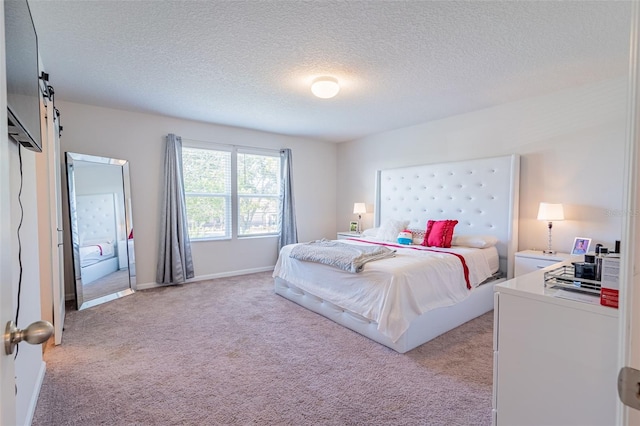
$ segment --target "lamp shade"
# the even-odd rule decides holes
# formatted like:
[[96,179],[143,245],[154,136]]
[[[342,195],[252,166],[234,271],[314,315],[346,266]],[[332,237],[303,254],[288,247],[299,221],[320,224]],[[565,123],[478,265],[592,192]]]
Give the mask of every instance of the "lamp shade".
[[556,204],[540,202],[537,219],[544,221],[560,221],[564,220],[564,213],[562,204]]
[[362,214],[366,213],[366,204],[364,203],[354,203],[353,213],[356,214]]
[[341,89],[336,78],[326,76],[324,77],[320,77],[314,80],[311,86],[311,90],[313,94],[317,97],[325,99],[331,98],[337,95],[340,90]]

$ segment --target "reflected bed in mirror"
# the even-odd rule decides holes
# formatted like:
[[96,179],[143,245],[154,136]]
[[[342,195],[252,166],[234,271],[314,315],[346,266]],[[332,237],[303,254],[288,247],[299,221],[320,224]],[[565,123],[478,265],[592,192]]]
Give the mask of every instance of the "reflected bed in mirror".
[[76,307],[80,310],[133,293],[136,287],[134,245],[128,161],[124,160],[67,152],[66,159],[72,246],[75,281]]

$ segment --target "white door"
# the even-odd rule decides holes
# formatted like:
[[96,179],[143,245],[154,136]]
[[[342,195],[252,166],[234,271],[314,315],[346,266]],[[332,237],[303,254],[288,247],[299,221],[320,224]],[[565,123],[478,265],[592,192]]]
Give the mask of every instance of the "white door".
[[[13,319],[14,311],[14,299],[11,272],[11,259],[15,258],[12,252],[12,246],[10,209],[10,175],[9,146],[8,134],[6,113],[7,109],[6,98],[5,52],[4,31],[4,4],[0,1],[0,113],[0,172],[0,326],[4,334],[5,324]],[[15,372],[13,356],[5,355],[3,345],[0,345],[0,425],[12,425],[16,423]]]
[[[14,299],[11,272],[11,259],[13,259],[11,233],[10,227],[11,221],[10,217],[9,154],[9,143],[7,133],[7,119],[0,120],[0,324],[3,334],[6,323],[13,319],[14,309],[13,303]],[[5,355],[4,346],[0,344],[0,425],[11,425],[16,423],[15,375],[14,366],[14,357]],[[6,111],[6,100],[2,97],[5,102],[0,102],[0,110]],[[4,71],[4,58],[0,67]],[[0,86],[4,86],[4,78],[1,78],[2,82]],[[2,50],[4,50],[4,42],[2,42]],[[5,28],[1,28],[2,34]],[[4,57],[4,52],[0,56]],[[4,22],[3,17],[0,21]]]
[[[638,2],[633,2],[632,12],[629,89],[627,148],[625,182],[625,197],[623,208],[626,213],[623,220],[623,237],[626,241],[625,248],[622,252],[623,267],[621,271],[619,339],[619,367],[627,366],[640,370],[640,245],[638,240],[640,236],[640,172],[640,152],[638,148],[640,133],[640,64],[639,60],[640,46],[639,34],[640,14],[640,8]],[[640,425],[640,411],[623,405],[619,403],[618,418],[618,424],[629,425]]]

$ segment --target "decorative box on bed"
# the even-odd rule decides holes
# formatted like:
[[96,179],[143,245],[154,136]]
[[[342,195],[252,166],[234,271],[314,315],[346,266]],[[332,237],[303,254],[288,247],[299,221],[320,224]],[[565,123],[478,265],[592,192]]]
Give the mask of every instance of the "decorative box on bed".
[[[382,242],[397,251],[396,257],[366,264],[363,271],[354,274],[327,265],[297,260],[289,257],[292,246],[283,247],[274,272],[276,293],[399,352],[404,353],[476,317],[493,309],[493,287],[495,283],[513,276],[513,257],[517,243],[517,230],[519,174],[519,156],[509,156],[384,170],[377,172],[375,217],[376,227],[390,220],[409,222],[407,228],[424,229],[428,220],[457,220],[455,236],[486,235],[498,240],[496,245],[486,248],[474,248],[455,246],[445,249],[433,249],[420,246],[405,246]],[[345,243],[363,245],[370,244],[362,239],[350,239]],[[469,280],[465,281],[461,255],[469,270]]]

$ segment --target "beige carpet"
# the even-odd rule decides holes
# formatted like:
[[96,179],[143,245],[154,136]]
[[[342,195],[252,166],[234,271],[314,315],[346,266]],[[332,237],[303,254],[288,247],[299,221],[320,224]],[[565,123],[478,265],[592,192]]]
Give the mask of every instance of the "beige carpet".
[[492,361],[492,313],[486,314],[404,355],[397,353],[275,294],[269,272],[144,291],[88,310],[68,312],[62,345],[46,351],[47,371],[37,406],[33,425],[417,425],[487,425],[491,423]]

